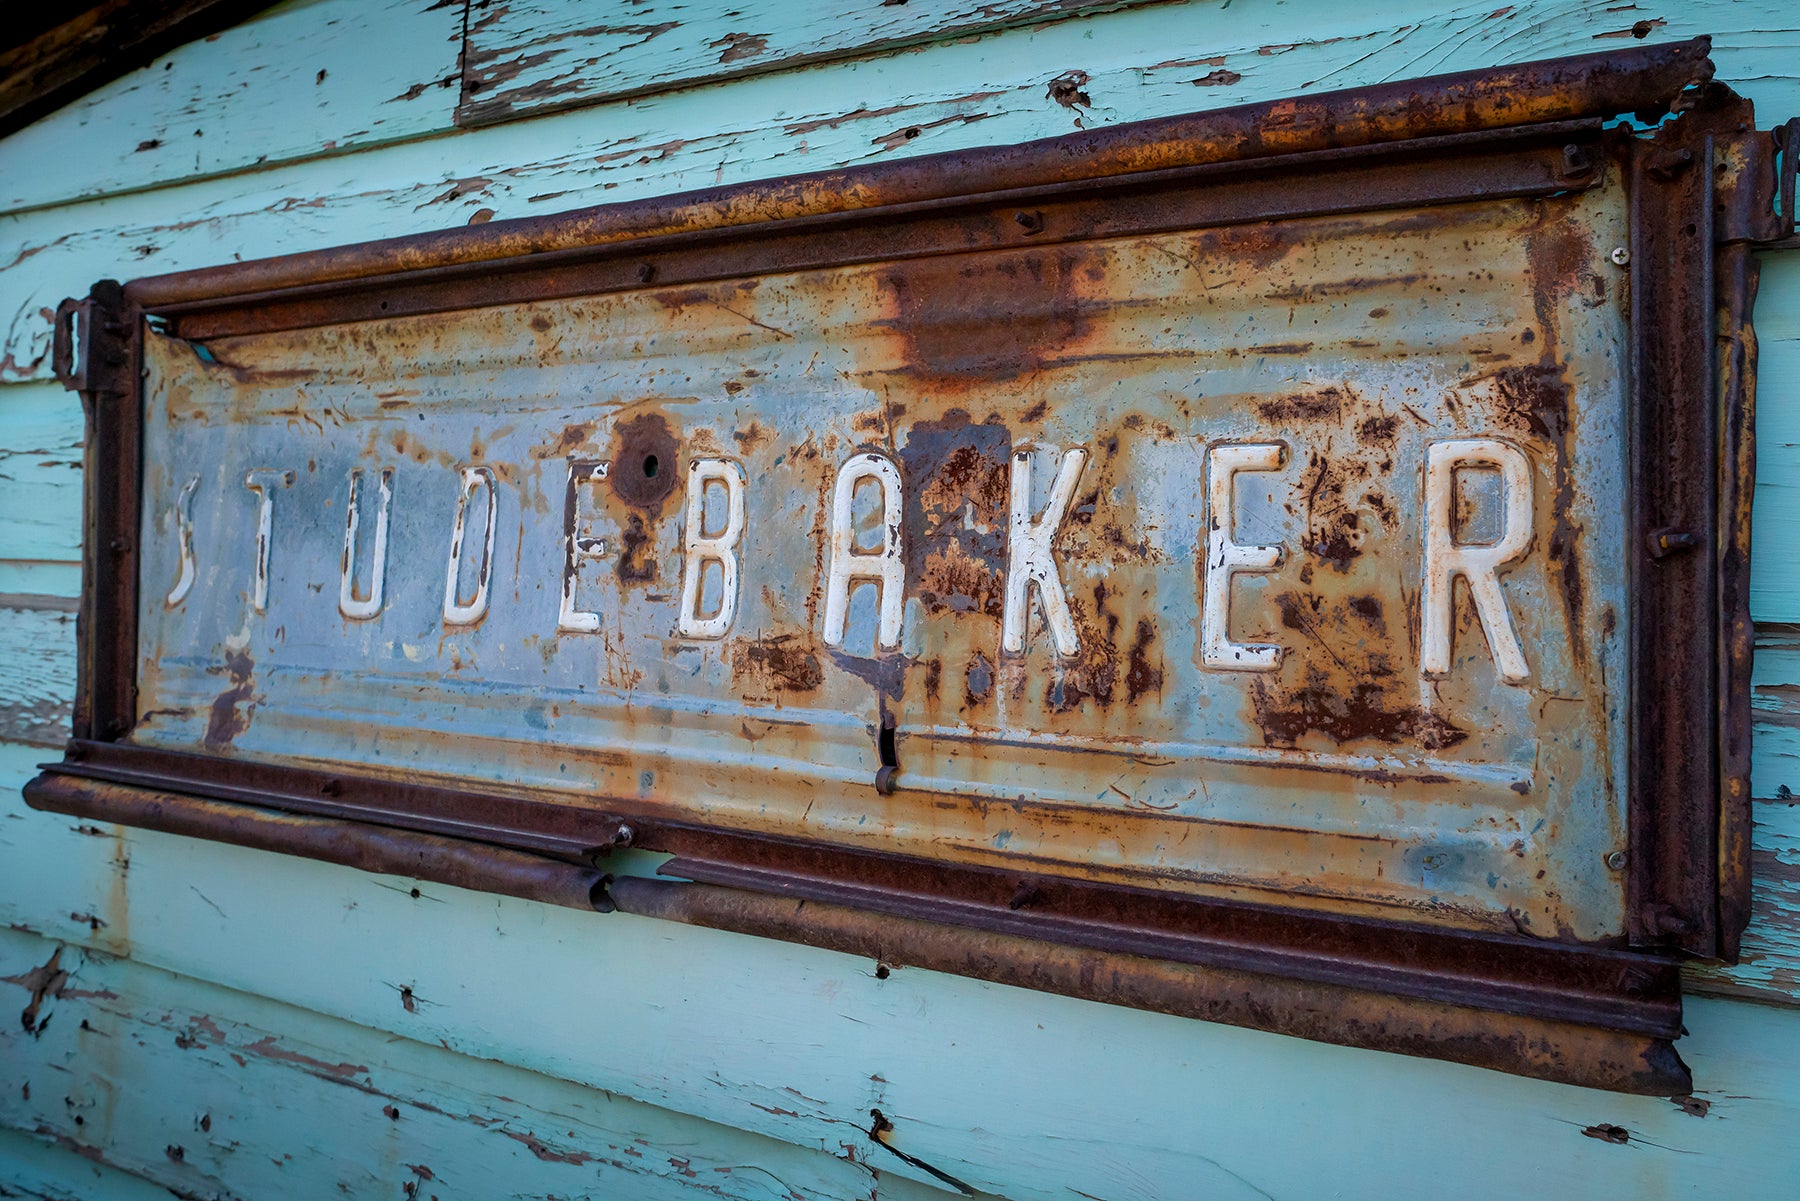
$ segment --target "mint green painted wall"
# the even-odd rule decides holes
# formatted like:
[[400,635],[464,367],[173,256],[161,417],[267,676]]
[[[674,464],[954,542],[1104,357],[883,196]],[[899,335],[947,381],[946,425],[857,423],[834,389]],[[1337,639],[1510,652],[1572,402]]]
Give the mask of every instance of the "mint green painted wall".
[[[454,126],[465,13],[460,3],[317,1],[285,4],[211,41],[188,46],[0,143],[0,924],[0,1196],[103,1197],[930,1198],[957,1190],[869,1139],[871,1108],[893,1122],[893,1144],[978,1192],[1014,1198],[1786,1197],[1800,1190],[1800,812],[1800,582],[1800,253],[1766,260],[1757,533],[1757,909],[1740,968],[1692,970],[1685,1054],[1708,1112],[1069,1000],[907,969],[878,980],[872,964],[820,951],[619,916],[591,916],[326,865],[40,814],[23,807],[16,788],[66,737],[79,554],[79,403],[47,379],[48,309],[92,282],[955,147],[1008,142],[1173,112],[1627,44],[1638,21],[1658,40],[1713,32],[1721,76],[1756,99],[1765,124],[1800,113],[1800,13],[1786,0],[1648,5],[1538,0],[1507,6],[1313,0],[1098,5],[1059,21],[1053,4],[951,5],[905,24],[849,3],[623,4],[476,8],[467,34],[489,56],[554,50],[580,92],[581,25],[701,21],[665,43],[613,36],[585,105],[475,129]],[[881,22],[909,44],[870,56],[846,33]],[[1092,105],[1068,109],[1046,95],[1049,82],[1077,70]],[[694,48],[743,46],[739,33],[765,39],[722,69]],[[1632,1131],[1624,1146],[1582,1134],[1600,1123]]]

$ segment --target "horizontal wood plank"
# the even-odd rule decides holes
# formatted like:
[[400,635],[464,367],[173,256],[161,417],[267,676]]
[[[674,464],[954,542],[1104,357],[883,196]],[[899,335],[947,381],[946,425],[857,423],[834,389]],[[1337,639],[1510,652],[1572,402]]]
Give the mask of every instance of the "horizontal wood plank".
[[58,749],[69,739],[75,680],[75,616],[58,598],[9,595],[0,606],[0,740]]
[[0,1181],[9,1192],[1,1195],[26,1201],[71,1201],[75,1199],[103,1198],[107,1201],[168,1201],[169,1192],[144,1178],[97,1162],[71,1148],[59,1145],[52,1139],[28,1135],[0,1125]]
[[9,1015],[32,1006],[29,1026],[11,1018],[0,1027],[0,1128],[18,1132],[0,1144],[0,1196],[10,1196],[8,1148],[26,1137],[162,1186],[164,1197],[571,1197],[595,1195],[666,1201],[705,1197],[760,1201],[782,1196],[863,1201],[924,1201],[944,1194],[873,1170],[859,1159],[874,1148],[862,1131],[846,1128],[839,1147],[805,1148],[704,1122],[539,1074],[469,1057],[13,930],[0,931],[0,999]]
[[0,142],[0,213],[346,152],[450,129],[457,99],[464,4],[411,0],[314,0],[310,3],[280,5],[208,38],[172,49],[145,67],[93,91]]
[[[24,385],[0,386],[0,514],[0,565],[12,560],[25,564],[78,564],[81,553],[82,466],[84,422],[80,398],[51,381],[36,381]],[[54,591],[20,577],[9,580],[0,575],[0,592]]]
[[1117,10],[1153,0],[954,0],[950,3],[910,4],[888,0],[855,0],[848,5],[827,0],[642,0],[610,14],[554,0],[474,0],[470,10],[458,123],[476,127],[598,102],[747,76],[819,62],[890,51],[925,42]]

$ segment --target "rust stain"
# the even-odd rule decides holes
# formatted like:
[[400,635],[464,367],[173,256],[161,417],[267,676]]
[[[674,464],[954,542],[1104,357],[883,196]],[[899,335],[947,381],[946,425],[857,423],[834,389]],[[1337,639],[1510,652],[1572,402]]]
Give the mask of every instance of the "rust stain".
[[1011,431],[993,419],[974,425],[965,409],[952,409],[940,419],[917,422],[910,427],[901,454],[902,477],[910,482],[903,503],[904,549],[908,580],[928,613],[974,613],[997,619],[1002,615],[1012,443]]
[[762,635],[751,641],[738,641],[732,648],[733,672],[740,677],[755,673],[777,689],[799,692],[811,692],[823,683],[823,670],[819,659],[803,636],[791,634]]
[[1316,669],[1308,672],[1306,686],[1285,692],[1258,680],[1250,686],[1258,722],[1269,746],[1297,747],[1308,734],[1317,733],[1340,745],[1370,739],[1393,743],[1416,742],[1430,751],[1452,747],[1466,740],[1469,734],[1439,715],[1413,705],[1392,705],[1389,689],[1376,682],[1345,684]]
[[1156,640],[1155,627],[1148,618],[1140,618],[1137,624],[1134,639],[1130,648],[1126,678],[1128,702],[1135,703],[1151,692],[1161,693],[1163,685],[1163,671],[1159,659],[1154,665],[1151,660],[1151,649]]
[[639,586],[655,582],[659,576],[657,524],[665,504],[680,482],[680,444],[666,417],[656,411],[645,411],[615,426],[611,467],[605,480],[611,492],[630,509],[619,530],[620,550],[615,568],[622,585]]
[[939,394],[952,394],[1035,375],[1052,359],[1067,355],[1087,334],[1090,326],[1080,298],[1084,272],[1092,266],[1090,256],[1071,246],[1016,250],[978,262],[954,258],[932,258],[896,264],[884,272],[883,281],[893,297],[894,313],[887,323],[906,341],[905,370]]
[[232,685],[222,692],[213,702],[203,744],[207,750],[217,752],[228,746],[234,738],[248,728],[254,708],[252,677],[254,663],[245,651],[230,651],[222,668],[209,669],[216,674],[228,674]]
[[993,695],[995,678],[994,666],[985,654],[976,651],[969,658],[965,673],[965,707],[972,708],[986,703]]

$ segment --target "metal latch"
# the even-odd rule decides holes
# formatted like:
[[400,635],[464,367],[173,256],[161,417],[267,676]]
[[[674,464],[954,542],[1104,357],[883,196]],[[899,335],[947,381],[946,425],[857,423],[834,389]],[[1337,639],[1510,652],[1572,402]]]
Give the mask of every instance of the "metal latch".
[[52,343],[52,370],[58,381],[70,390],[85,391],[88,385],[88,376],[86,348],[90,345],[94,304],[91,299],[68,298],[62,301],[55,312]]
[[1796,238],[1796,168],[1800,163],[1800,118],[1793,118],[1771,131],[1777,157],[1776,168],[1776,187],[1777,207],[1773,236],[1755,243],[1761,249],[1800,248],[1800,238]]
[[67,298],[58,306],[53,321],[51,366],[55,377],[67,388],[83,393],[118,390],[123,383],[117,377],[130,361],[130,330],[124,316],[125,306],[122,287],[116,281],[104,280],[97,282],[86,298]]

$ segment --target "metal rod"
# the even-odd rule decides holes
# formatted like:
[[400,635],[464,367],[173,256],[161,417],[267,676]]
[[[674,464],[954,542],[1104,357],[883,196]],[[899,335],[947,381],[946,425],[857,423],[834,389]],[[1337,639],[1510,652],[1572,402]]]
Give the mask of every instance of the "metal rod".
[[719,886],[619,876],[606,889],[618,912],[821,947],[888,965],[930,969],[1025,988],[1345,1045],[1444,1059],[1570,1084],[1648,1095],[1681,1095],[1691,1091],[1691,1075],[1669,1040],[1513,1015],[1498,1015],[1446,1004],[1251,973],[1069,946],[1034,938],[977,930]]
[[37,808],[157,831],[210,839],[254,849],[300,855],[346,866],[590,911],[603,901],[605,874],[596,868],[473,842],[361,823],[294,815],[248,806],[65,776],[40,776],[25,785],[26,800]]
[[893,965],[923,968],[1079,998],[1345,1045],[1451,1060],[1566,1083],[1630,1093],[1677,1095],[1691,1091],[1691,1076],[1669,1039],[1223,967],[1169,961],[730,887],[609,875],[590,867],[479,843],[332,819],[297,815],[55,774],[36,777],[24,788],[30,804],[41,809],[263,850],[299,854],[347,866],[585,910],[616,911],[813,946]]

